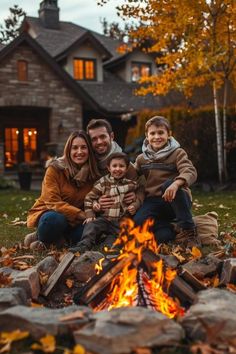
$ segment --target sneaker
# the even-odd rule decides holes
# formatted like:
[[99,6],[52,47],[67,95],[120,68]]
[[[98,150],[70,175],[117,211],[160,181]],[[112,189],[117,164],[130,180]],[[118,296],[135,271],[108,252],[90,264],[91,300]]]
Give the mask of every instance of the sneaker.
[[32,232],[32,233],[26,235],[24,239],[24,245],[25,247],[29,247],[31,244],[33,242],[37,240],[37,236],[36,232]]
[[38,240],[36,241],[35,241],[31,243],[29,248],[32,250],[34,250],[41,251],[46,250],[47,247],[46,247],[44,243]]
[[181,231],[176,235],[175,242],[188,248],[197,247],[201,247],[201,243],[198,236],[196,227],[192,229],[181,229]]
[[79,254],[85,253],[85,252],[90,250],[91,248],[87,245],[79,243],[76,243],[78,244],[73,247],[70,247],[68,250],[73,253],[81,253]]

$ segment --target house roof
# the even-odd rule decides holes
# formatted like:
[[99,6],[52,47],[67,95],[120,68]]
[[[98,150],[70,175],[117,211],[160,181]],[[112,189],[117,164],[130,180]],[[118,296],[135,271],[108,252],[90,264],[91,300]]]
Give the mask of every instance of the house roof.
[[91,31],[83,27],[70,22],[60,21],[60,29],[57,30],[44,27],[40,19],[38,18],[27,16],[24,20],[22,25],[22,29],[26,28],[27,24],[32,30],[34,34],[33,36],[37,41],[52,57],[56,57],[68,51],[73,45],[87,34],[94,38],[103,50],[110,54],[110,57],[116,58],[122,55],[117,52],[117,48],[120,46],[121,42],[117,40],[115,40],[93,31]]

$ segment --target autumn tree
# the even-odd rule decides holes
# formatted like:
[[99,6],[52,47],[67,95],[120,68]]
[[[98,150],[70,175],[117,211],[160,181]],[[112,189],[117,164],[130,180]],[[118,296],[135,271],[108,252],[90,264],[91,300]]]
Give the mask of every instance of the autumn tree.
[[25,17],[26,14],[21,7],[20,9],[18,5],[14,5],[14,6],[9,8],[10,14],[4,21],[4,25],[0,25],[0,42],[6,44],[7,44],[12,40],[18,36],[20,27],[24,17]]
[[[219,179],[222,183],[225,168],[223,148],[226,138],[226,122],[227,92],[228,82],[236,83],[236,72],[235,68],[236,52],[236,0],[132,0],[122,0],[117,8],[118,13],[124,20],[132,18],[142,24],[128,35],[135,37],[138,42],[148,41],[151,45],[145,49],[149,52],[159,53],[156,60],[159,69],[158,74],[140,79],[141,87],[137,93],[144,95],[151,93],[155,95],[167,94],[171,90],[180,90],[190,97],[193,92],[194,88],[209,85],[212,89],[214,101],[218,167]],[[222,134],[222,119],[219,108],[220,102],[224,102],[224,134]],[[107,0],[99,0],[100,5],[109,1]],[[223,97],[218,96],[223,90]]]

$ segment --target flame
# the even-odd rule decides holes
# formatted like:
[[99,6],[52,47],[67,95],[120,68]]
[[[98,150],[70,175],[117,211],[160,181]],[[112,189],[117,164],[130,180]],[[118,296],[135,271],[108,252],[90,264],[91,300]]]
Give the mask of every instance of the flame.
[[121,229],[120,233],[113,246],[122,246],[122,253],[118,256],[118,260],[129,257],[131,253],[135,255],[135,261],[130,262],[123,268],[122,272],[115,276],[111,284],[110,289],[106,297],[94,310],[95,311],[106,309],[110,310],[114,308],[129,306],[144,306],[139,298],[140,287],[144,289],[148,299],[141,299],[150,307],[161,312],[169,318],[173,318],[184,313],[179,303],[173,299],[168,295],[169,287],[176,275],[176,271],[165,267],[162,259],[156,262],[150,263],[151,273],[150,277],[141,266],[143,250],[148,249],[157,254],[160,248],[156,242],[153,234],[150,230],[153,224],[153,220],[148,219],[142,226],[135,226],[131,219],[125,219],[120,223]]
[[97,264],[95,264],[95,271],[97,275],[101,272],[103,268],[102,265],[102,264],[105,259],[106,258],[103,258],[99,259]]

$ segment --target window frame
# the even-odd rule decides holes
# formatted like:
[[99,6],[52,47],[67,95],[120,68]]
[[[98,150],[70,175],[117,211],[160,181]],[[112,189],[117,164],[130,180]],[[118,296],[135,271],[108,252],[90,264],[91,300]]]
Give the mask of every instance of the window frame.
[[[97,60],[96,58],[82,57],[74,57],[73,60],[73,78],[77,81],[97,81]],[[83,79],[79,79],[75,77],[75,61],[80,61],[78,60],[82,61],[83,65]],[[86,78],[86,62],[91,62],[93,63],[94,73],[94,78],[90,79],[91,78]]]
[[135,61],[131,61],[131,81],[132,83],[136,83],[144,76],[140,75],[139,76],[138,80],[134,80],[132,79],[133,75],[132,70],[134,65],[136,65],[139,69],[139,74],[141,74],[141,69],[143,65],[145,65],[150,68],[149,76],[153,75],[152,74],[152,63],[150,62]]
[[[28,61],[24,59],[20,59],[18,60],[17,61],[17,78],[19,82],[28,82]],[[24,64],[25,66],[25,70],[23,69],[21,65]]]

